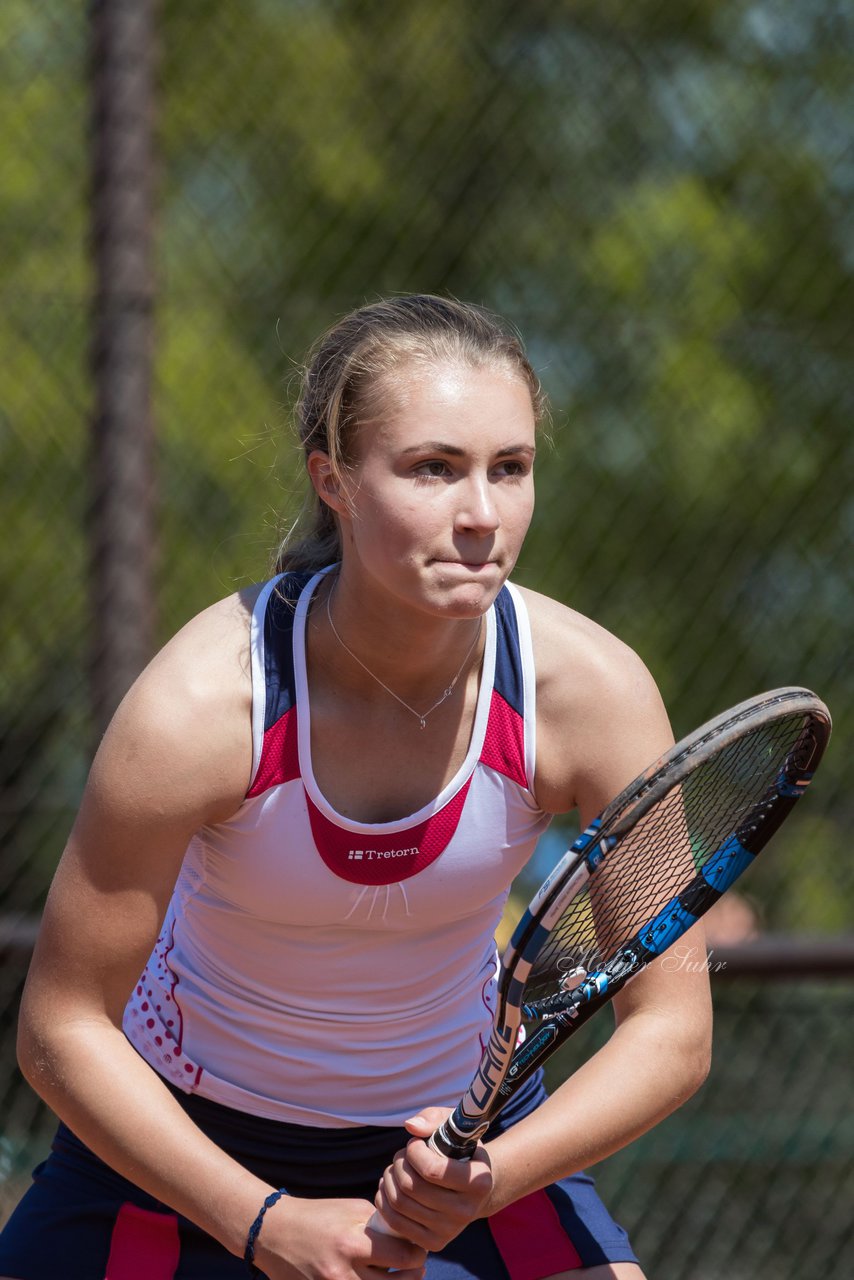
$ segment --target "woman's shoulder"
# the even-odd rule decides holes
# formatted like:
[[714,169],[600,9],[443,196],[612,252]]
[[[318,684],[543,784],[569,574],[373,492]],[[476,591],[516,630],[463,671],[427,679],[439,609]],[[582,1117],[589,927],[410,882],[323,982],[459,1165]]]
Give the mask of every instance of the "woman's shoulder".
[[578,806],[585,818],[598,810],[672,742],[670,726],[655,680],[640,656],[626,643],[593,620],[551,598],[527,589],[520,589],[530,620],[537,685],[537,796],[544,809],[557,812]]
[[227,692],[235,686],[241,686],[249,675],[250,629],[253,610],[265,584],[253,584],[213,603],[184,623],[154,658],[144,674],[152,685],[178,680],[185,696],[193,700]]
[[253,607],[262,588],[256,585],[221,599],[190,619],[159,651],[126,694],[106,734],[96,761],[95,776],[123,777],[122,786],[127,790],[127,771],[122,763],[132,759],[140,788],[147,795],[159,794],[165,805],[171,793],[210,818],[227,815],[242,801],[251,768],[251,697],[250,625]]
[[647,671],[638,654],[627,644],[594,620],[552,598],[528,588],[516,587],[524,601],[530,623],[538,680],[538,688],[548,692],[554,683],[556,695],[578,684],[578,693],[585,692],[594,696],[607,696],[609,690],[624,692],[624,682],[635,680]]

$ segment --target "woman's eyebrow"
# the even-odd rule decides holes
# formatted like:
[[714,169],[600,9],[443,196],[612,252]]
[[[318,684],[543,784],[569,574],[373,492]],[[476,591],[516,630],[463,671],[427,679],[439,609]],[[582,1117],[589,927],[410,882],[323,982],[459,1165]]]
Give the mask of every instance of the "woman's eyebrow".
[[443,453],[455,456],[464,456],[465,452],[463,448],[438,441],[426,441],[412,445],[402,450],[403,455],[424,452],[432,452]]
[[[461,457],[467,452],[464,448],[439,441],[427,441],[409,446],[401,451],[402,456],[416,453],[429,452],[441,453],[452,456]],[[496,450],[496,454],[505,455],[524,455],[533,457],[536,451],[534,447],[527,444],[516,444],[503,447]]]

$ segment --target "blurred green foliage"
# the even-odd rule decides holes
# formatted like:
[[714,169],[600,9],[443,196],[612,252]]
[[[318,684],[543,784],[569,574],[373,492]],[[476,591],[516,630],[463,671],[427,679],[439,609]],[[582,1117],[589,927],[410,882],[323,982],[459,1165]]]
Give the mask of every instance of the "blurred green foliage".
[[[350,308],[385,292],[442,291],[493,306],[520,327],[552,399],[554,444],[538,462],[539,509],[516,577],[596,618],[639,650],[661,685],[678,735],[743,697],[780,684],[809,684],[829,702],[837,728],[814,791],[745,885],[763,928],[804,933],[849,933],[854,915],[854,865],[846,853],[854,813],[844,771],[853,735],[849,672],[854,623],[854,283],[854,149],[854,10],[836,0],[527,0],[407,0],[186,0],[159,6],[156,421],[158,426],[159,630],[163,639],[212,599],[267,573],[276,538],[300,508],[301,461],[286,425],[303,354],[320,331]],[[87,679],[93,653],[87,566],[89,376],[88,105],[86,9],[52,0],[6,0],[0,11],[0,246],[0,490],[5,518],[0,575],[5,611],[0,637],[0,912],[37,912],[73,815],[93,745]],[[718,1057],[708,1089],[696,1102],[604,1166],[601,1183],[651,1266],[681,1280],[850,1274],[850,992],[734,985],[718,991]],[[8,965],[0,998],[1,1179],[20,1176],[45,1141],[45,1114],[14,1072],[11,1030],[24,965]],[[572,832],[559,825],[537,857],[548,860]]]
[[[829,0],[597,3],[512,5],[423,0],[395,6],[364,0],[213,1],[162,6],[160,17],[157,368],[160,634],[163,638],[214,597],[267,572],[272,544],[299,507],[300,455],[287,433],[288,409],[303,353],[320,330],[351,307],[386,291],[445,291],[496,307],[521,328],[553,400],[555,447],[540,462],[538,514],[517,576],[604,622],[640,651],[662,686],[679,734],[739,698],[781,683],[808,683],[829,701],[838,729],[814,796],[753,883],[770,928],[817,931],[847,928],[854,912],[854,874],[841,857],[852,808],[842,778],[852,718],[844,690],[854,618],[852,583],[852,348],[854,15]],[[60,847],[91,750],[86,683],[89,654],[86,573],[88,339],[86,34],[83,13],[47,0],[33,6],[10,0],[0,15],[0,98],[4,121],[0,475],[8,532],[0,551],[6,613],[0,698],[6,863],[0,895],[25,910],[37,903]]]

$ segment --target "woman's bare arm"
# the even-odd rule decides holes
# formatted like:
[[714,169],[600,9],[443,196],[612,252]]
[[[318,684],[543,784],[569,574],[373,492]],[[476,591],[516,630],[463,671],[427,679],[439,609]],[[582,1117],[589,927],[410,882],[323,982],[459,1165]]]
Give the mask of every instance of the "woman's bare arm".
[[[212,1231],[235,1251],[239,1229],[264,1185],[235,1169],[224,1179],[222,1155],[189,1121],[163,1084],[125,1039],[121,1027],[124,1006],[155,942],[189,839],[198,827],[237,809],[248,774],[249,677],[237,642],[240,607],[231,601],[194,620],[152,663],[123,701],[97,753],[79,812],[49,895],[21,1009],[18,1048],[21,1067],[32,1085],[84,1142],[121,1173]],[[220,700],[211,697],[212,682],[219,681]]]
[[[134,1050],[120,1029],[125,1003],[154,946],[189,839],[201,827],[224,819],[238,809],[249,781],[251,750],[247,604],[235,598],[213,607],[187,626],[153,662],[124,700],[99,749],[76,821],[50,893],[22,1005],[19,1035],[19,1061],[30,1083],[79,1137],[114,1169],[209,1232],[234,1254],[242,1255],[249,1226],[272,1187],[240,1166],[200,1132],[149,1065]],[[283,1200],[267,1215],[257,1253],[271,1277],[326,1274],[342,1257],[373,1262],[372,1242],[363,1231],[371,1206],[358,1201],[339,1202],[340,1208]],[[417,1250],[392,1251],[382,1242],[382,1266],[405,1266],[421,1258]],[[315,1214],[318,1231],[306,1233],[306,1220]]]
[[[472,1217],[488,1215],[532,1191],[601,1160],[652,1127],[694,1093],[706,1076],[710,1057],[711,1015],[708,976],[702,967],[678,969],[655,962],[615,998],[616,1029],[608,1042],[537,1110],[487,1145],[483,1154],[492,1171],[485,1176],[482,1162],[473,1161],[465,1174],[421,1143],[410,1144],[386,1176],[376,1205],[392,1226],[430,1249],[456,1234]],[[582,827],[673,742],[670,725],[653,679],[634,653],[595,624],[542,597],[525,592],[532,623],[538,679],[536,796],[542,808],[552,813],[578,809]],[[408,1127],[418,1136],[428,1136],[439,1115],[431,1108]],[[696,948],[704,945],[700,925],[688,935]]]

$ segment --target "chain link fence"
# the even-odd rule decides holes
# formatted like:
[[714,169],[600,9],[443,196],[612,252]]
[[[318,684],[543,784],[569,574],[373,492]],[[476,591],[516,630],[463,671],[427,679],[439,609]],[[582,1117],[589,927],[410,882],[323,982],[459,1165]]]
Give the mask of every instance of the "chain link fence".
[[[277,533],[299,506],[299,455],[286,430],[295,374],[308,343],[339,314],[384,292],[444,291],[495,307],[520,327],[553,402],[553,444],[540,463],[538,512],[517,577],[594,617],[636,647],[659,680],[679,735],[738,699],[779,684],[805,683],[826,698],[837,727],[814,793],[759,866],[723,936],[846,937],[854,917],[854,863],[846,856],[853,804],[843,781],[852,716],[846,683],[854,624],[854,435],[854,220],[854,11],[833,0],[711,0],[688,6],[673,0],[578,0],[572,5],[443,0],[300,0],[159,6],[154,418],[157,437],[156,627],[161,641],[207,602],[265,574]],[[5,615],[0,632],[0,907],[3,965],[0,987],[0,1174],[12,1189],[44,1146],[50,1122],[14,1070],[13,1026],[30,936],[78,800],[96,734],[92,672],[104,664],[90,563],[92,538],[90,165],[92,68],[86,15],[55,0],[8,0],[0,13],[0,97],[3,101],[0,418],[0,472],[6,531],[0,550]],[[854,1047],[851,981],[774,983],[717,981],[716,1067],[707,1088],[685,1110],[599,1171],[609,1201],[637,1241],[649,1273],[679,1280],[849,1274],[854,1163],[846,1069]]]

